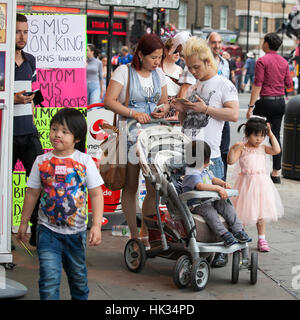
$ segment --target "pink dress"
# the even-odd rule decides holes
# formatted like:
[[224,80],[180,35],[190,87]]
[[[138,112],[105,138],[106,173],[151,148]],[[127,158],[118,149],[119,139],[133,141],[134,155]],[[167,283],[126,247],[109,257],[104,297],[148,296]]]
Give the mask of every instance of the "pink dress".
[[257,148],[251,148],[245,147],[240,157],[239,162],[238,176],[234,186],[239,192],[239,196],[231,199],[234,206],[241,221],[245,225],[251,225],[256,224],[259,219],[264,219],[265,222],[277,221],[281,217],[283,216],[284,210],[279,194],[270,177],[269,173],[266,172],[266,155],[264,145],[261,145]]

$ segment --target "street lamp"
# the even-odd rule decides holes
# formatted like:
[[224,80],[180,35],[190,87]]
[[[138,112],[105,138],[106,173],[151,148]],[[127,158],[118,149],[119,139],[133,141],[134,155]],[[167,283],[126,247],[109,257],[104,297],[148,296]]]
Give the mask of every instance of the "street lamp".
[[247,30],[246,45],[246,50],[247,54],[249,50],[249,33],[250,29],[249,31],[250,27],[250,0],[248,0],[247,18]]
[[[284,20],[284,14],[286,5],[285,0],[283,0],[282,3],[282,11],[283,9],[282,14],[282,24],[283,26]],[[281,52],[282,57],[283,55],[283,51],[284,47],[283,49],[284,45],[283,47],[284,33],[284,29],[282,26],[282,41]]]

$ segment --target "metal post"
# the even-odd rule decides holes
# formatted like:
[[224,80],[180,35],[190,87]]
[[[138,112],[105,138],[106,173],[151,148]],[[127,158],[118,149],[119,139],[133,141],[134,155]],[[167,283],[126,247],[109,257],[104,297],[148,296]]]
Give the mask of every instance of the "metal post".
[[247,18],[247,31],[246,46],[246,51],[248,54],[249,50],[249,37],[250,21],[250,0],[248,0]]
[[113,6],[109,6],[109,25],[108,36],[107,55],[107,71],[106,82],[106,86],[108,86],[110,80],[111,72],[111,64],[112,44],[112,40],[113,22],[113,16],[114,8]]
[[[283,26],[284,20],[284,15],[286,4],[285,5],[285,0],[283,0],[282,3],[282,10],[283,8],[282,15],[282,24]],[[283,56],[284,47],[283,43],[284,37],[284,29],[282,26],[282,42],[281,51],[281,55]]]
[[156,28],[157,28],[156,32],[159,37],[160,35],[161,24],[160,22],[161,16],[159,8],[157,8],[157,21],[156,21],[157,23]]

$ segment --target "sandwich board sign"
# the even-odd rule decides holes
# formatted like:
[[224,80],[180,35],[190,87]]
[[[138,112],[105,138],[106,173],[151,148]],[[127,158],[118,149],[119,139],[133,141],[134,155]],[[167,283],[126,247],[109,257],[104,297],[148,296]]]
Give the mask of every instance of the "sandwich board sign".
[[121,6],[136,7],[155,8],[176,9],[180,8],[179,7],[179,0],[99,0],[99,1],[101,5],[112,6],[116,6],[123,7]]

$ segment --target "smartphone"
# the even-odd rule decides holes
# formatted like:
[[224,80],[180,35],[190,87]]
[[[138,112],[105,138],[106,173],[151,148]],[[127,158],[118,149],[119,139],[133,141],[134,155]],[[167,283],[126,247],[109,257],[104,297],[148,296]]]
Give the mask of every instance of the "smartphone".
[[37,93],[39,91],[37,88],[37,90],[30,92],[26,92],[22,95],[29,96],[30,96]]
[[156,113],[162,112],[160,108],[164,106],[164,104],[162,104],[156,107],[155,108],[153,112]]
[[176,102],[185,103],[190,103],[190,101],[184,98],[175,98]]

